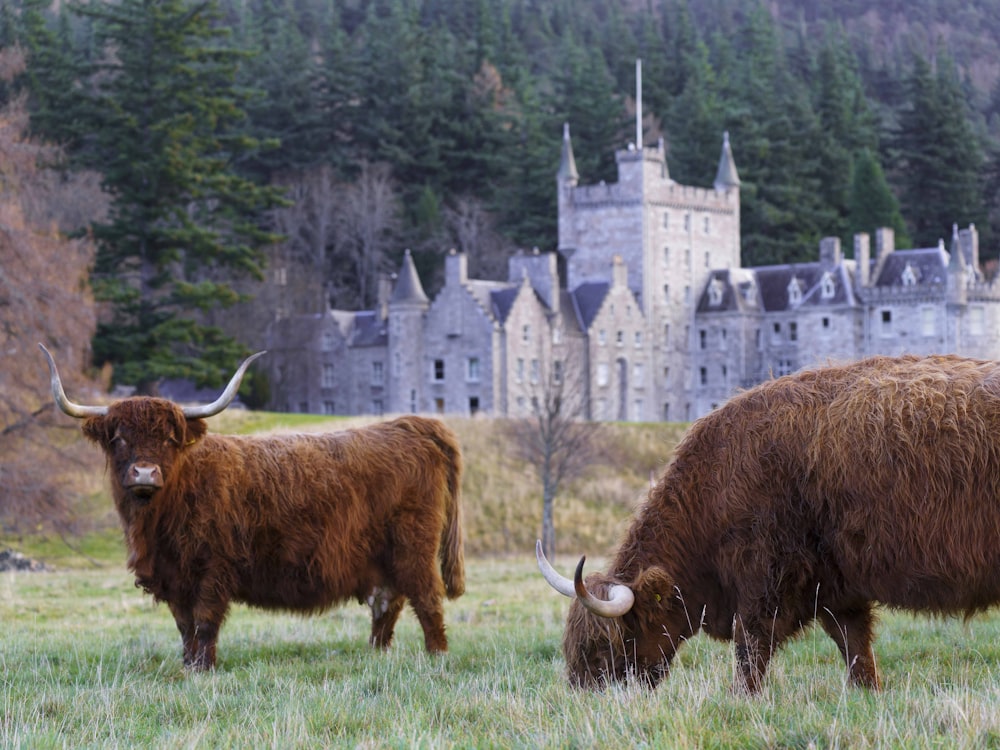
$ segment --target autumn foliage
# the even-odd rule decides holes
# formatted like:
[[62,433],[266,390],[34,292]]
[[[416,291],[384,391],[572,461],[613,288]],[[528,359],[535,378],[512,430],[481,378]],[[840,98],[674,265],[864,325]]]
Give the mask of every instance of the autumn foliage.
[[[23,99],[15,98],[0,110],[0,382],[0,528],[11,532],[45,527],[61,529],[73,525],[73,509],[84,488],[79,475],[95,457],[76,440],[76,424],[54,413],[46,366],[36,346],[42,342],[57,352],[68,386],[78,393],[94,386],[80,375],[90,361],[90,342],[95,326],[95,307],[86,282],[94,250],[87,238],[67,239],[67,230],[101,209],[102,199],[94,175],[66,177],[51,166],[57,163],[58,151],[28,137],[29,120]],[[23,68],[23,55],[15,48],[0,49],[0,79],[9,80]]]

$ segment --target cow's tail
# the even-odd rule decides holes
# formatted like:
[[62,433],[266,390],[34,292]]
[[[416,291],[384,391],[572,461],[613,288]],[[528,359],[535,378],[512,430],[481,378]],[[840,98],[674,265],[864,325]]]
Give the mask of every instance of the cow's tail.
[[462,595],[465,590],[464,547],[461,493],[461,481],[463,468],[462,455],[455,436],[444,428],[442,437],[439,441],[447,457],[447,488],[445,500],[445,520],[441,542],[441,570],[448,598],[453,599]]

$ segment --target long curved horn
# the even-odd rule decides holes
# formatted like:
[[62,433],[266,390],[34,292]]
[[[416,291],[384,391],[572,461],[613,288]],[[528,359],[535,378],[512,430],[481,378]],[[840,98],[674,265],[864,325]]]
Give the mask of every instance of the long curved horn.
[[573,581],[559,574],[551,565],[547,560],[544,554],[541,541],[536,539],[536,557],[540,571],[547,582],[557,591],[565,596],[572,598],[576,598],[576,593]]
[[547,582],[557,591],[565,596],[578,599],[585,608],[597,615],[610,618],[625,615],[634,605],[634,592],[627,586],[618,583],[611,586],[609,592],[611,598],[607,600],[596,599],[586,588],[582,574],[585,556],[579,561],[573,581],[556,572],[544,555],[541,540],[536,540],[536,557],[540,571]]
[[66,396],[53,358],[45,346],[39,343],[40,348],[47,360],[50,373],[52,394],[56,403],[65,414],[77,418],[83,418],[106,415],[108,411],[108,406],[85,406],[73,403]]
[[237,393],[246,370],[254,360],[267,352],[261,351],[250,356],[244,360],[218,399],[210,404],[196,407],[184,407],[182,411],[185,417],[190,419],[211,417],[223,411],[231,402]]
[[583,568],[586,557],[581,557],[576,569],[574,579],[575,594],[583,606],[594,614],[608,618],[620,617],[627,613],[633,606],[635,599],[633,591],[628,586],[620,584],[613,584],[609,589],[610,598],[606,600],[598,599],[587,590],[583,580]]

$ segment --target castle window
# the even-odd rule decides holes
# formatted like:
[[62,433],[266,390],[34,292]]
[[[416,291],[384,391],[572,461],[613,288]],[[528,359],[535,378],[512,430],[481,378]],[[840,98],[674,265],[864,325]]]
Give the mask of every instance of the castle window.
[[969,313],[969,331],[970,335],[979,336],[983,335],[984,331],[985,315],[984,306],[969,306],[968,315]]
[[478,382],[480,379],[480,361],[478,357],[468,357],[466,364],[466,380],[469,382]]
[[889,335],[892,331],[892,310],[884,309],[880,311],[881,330],[882,335]]
[[531,383],[538,383],[540,378],[540,361],[537,359],[531,359],[531,371],[530,375],[531,379]]
[[633,421],[641,421],[643,412],[643,399],[636,399],[634,403],[633,410]]
[[721,365],[721,375],[723,384],[727,383],[728,370],[726,365]]
[[518,358],[516,363],[516,367],[515,378],[517,383],[523,382],[524,378],[524,368],[525,363],[523,358]]
[[690,213],[684,213],[684,231],[690,231],[691,227],[691,217]]
[[728,347],[727,346],[727,330],[724,328],[720,330],[719,347],[722,351],[726,351]]
[[374,385],[382,385],[384,380],[383,365],[382,361],[372,361],[371,384]]
[[821,327],[824,332],[829,332],[831,325],[831,321],[829,317],[824,316],[821,320]]
[[329,415],[335,414],[335,403],[329,400],[325,400],[323,403],[324,414]]
[[669,212],[665,211],[663,215],[663,228],[665,229],[669,229]]
[[704,329],[699,329],[699,348],[703,350],[707,348],[707,331]]
[[719,306],[722,304],[724,288],[723,283],[717,278],[713,278],[708,287],[709,303],[712,306]]
[[284,267],[279,267],[274,269],[274,281],[275,285],[280,286],[287,286],[287,269]]
[[530,341],[530,325],[526,324],[522,326],[522,341],[526,343]]
[[826,300],[834,297],[836,289],[832,274],[829,272],[825,272],[821,281],[821,298]]
[[706,269],[710,267],[710,254],[707,250],[705,253],[705,267]]
[[376,399],[372,401],[372,414],[381,416],[384,412],[384,408],[383,403],[381,399]]
[[936,332],[936,310],[932,307],[926,306],[921,308],[921,327],[923,336],[934,336]]
[[324,364],[322,368],[322,374],[321,387],[326,388],[331,388],[335,387],[335,367],[331,364]]
[[777,375],[780,376],[791,374],[793,371],[793,365],[791,360],[782,359],[778,360]]
[[663,252],[663,262],[665,267],[669,266],[669,260],[670,252],[669,247],[664,247]]
[[641,348],[643,344],[643,337],[641,331],[637,331],[634,336],[634,344],[636,348]]
[[670,323],[665,323],[663,331],[663,342],[665,349],[670,350],[671,346],[671,332]]
[[913,267],[908,263],[907,263],[901,275],[901,281],[903,285],[907,287],[915,285],[917,281],[917,275]]
[[788,304],[791,306],[798,306],[802,300],[802,289],[799,280],[793,276],[787,288],[788,298]]
[[624,333],[622,330],[618,330],[616,334],[616,344],[619,346],[623,346],[624,342]]
[[607,363],[599,363],[597,367],[597,386],[607,386],[609,379],[609,369]]
[[395,377],[399,377],[401,373],[401,356],[399,352],[395,352],[393,358],[393,374]]
[[643,387],[644,367],[642,363],[635,363],[633,366],[633,379],[635,387]]
[[562,360],[555,360],[553,363],[553,383],[559,384],[563,382],[563,364]]
[[707,369],[706,367],[699,367],[699,380],[701,385],[707,385],[708,382]]
[[557,345],[562,342],[562,330],[561,326],[557,325],[552,328],[552,343]]
[[797,341],[797,322],[793,321],[789,323],[789,341]]
[[704,219],[703,230],[706,235],[710,234],[710,217],[706,216]]
[[443,382],[445,378],[445,363],[443,359],[433,359],[432,376],[432,380],[435,382]]
[[333,332],[329,330],[325,330],[322,335],[321,350],[325,352],[333,351],[335,338]]
[[475,416],[479,412],[480,408],[479,398],[474,396],[469,398],[469,412],[470,416]]
[[598,343],[602,346],[606,344],[606,332],[604,329],[600,329],[598,336]]
[[780,322],[776,322],[773,324],[772,335],[772,342],[779,343],[781,339],[781,326]]
[[417,409],[417,393],[416,389],[410,389],[410,413],[416,413]]

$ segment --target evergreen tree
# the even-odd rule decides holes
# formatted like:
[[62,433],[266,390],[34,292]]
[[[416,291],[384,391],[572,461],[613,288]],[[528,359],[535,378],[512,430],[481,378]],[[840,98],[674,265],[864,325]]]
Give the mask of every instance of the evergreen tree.
[[902,167],[899,172],[904,213],[910,224],[914,241],[921,246],[933,246],[939,239],[950,237],[952,224],[980,223],[984,218],[980,189],[980,177],[983,166],[982,152],[967,117],[967,109],[953,65],[946,56],[938,58],[936,74],[924,58],[915,58],[908,85],[909,100],[907,108],[901,113],[897,144]]
[[117,5],[95,4],[77,6],[77,11],[93,18],[108,57],[91,81],[98,121],[93,124],[105,189],[112,201],[109,221],[92,225],[98,249],[93,276],[96,297],[107,304],[110,312],[99,324],[93,346],[96,363],[113,363],[115,381],[137,384],[140,392],[152,393],[162,377],[190,377],[201,383],[219,383],[244,351],[218,329],[199,323],[197,314],[237,300],[227,281],[235,273],[260,274],[260,246],[275,239],[259,226],[261,212],[275,204],[279,196],[236,175],[232,164],[256,144],[238,132],[244,118],[233,83],[238,56],[224,44],[224,31],[213,24],[216,8],[212,1],[195,4],[181,0],[125,0]]
[[910,243],[898,202],[892,193],[881,166],[878,160],[871,150],[865,149],[859,153],[853,164],[846,222],[848,236],[863,232],[871,234],[876,228],[887,227],[894,229],[897,247],[909,247]]
[[312,136],[315,131],[319,115],[313,89],[316,78],[309,39],[303,36],[296,21],[298,17],[294,3],[287,1],[262,3],[260,8],[253,12],[245,12],[240,38],[234,40],[240,49],[251,53],[239,68],[239,79],[243,88],[257,92],[246,103],[245,110],[249,119],[249,129],[257,140],[274,146],[254,153],[240,166],[243,171],[263,181],[272,181],[275,175],[302,169],[317,161]]

